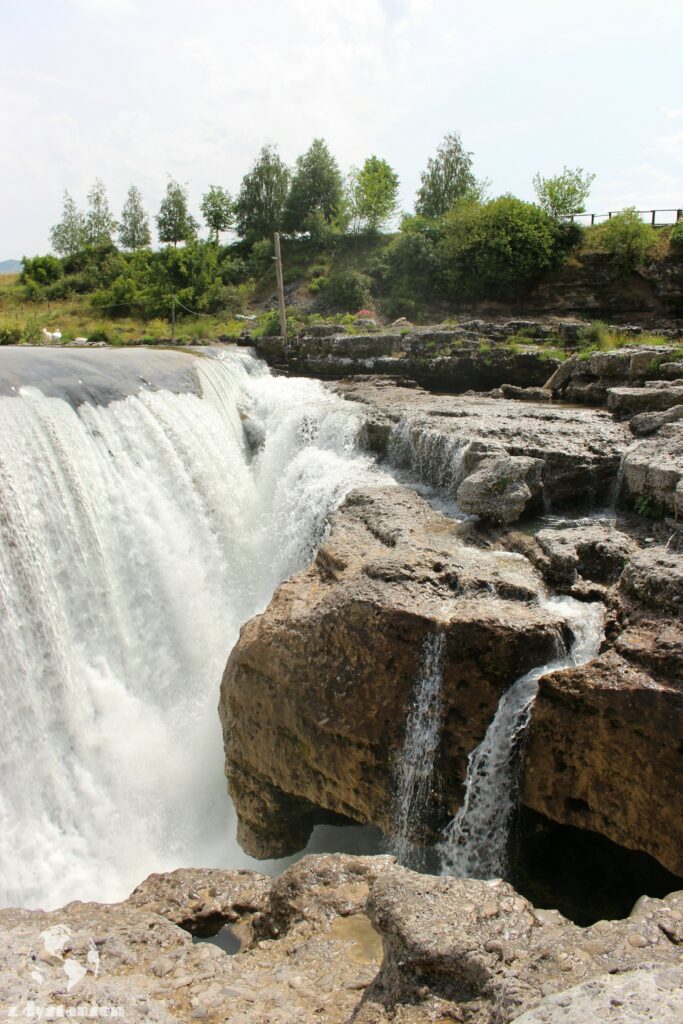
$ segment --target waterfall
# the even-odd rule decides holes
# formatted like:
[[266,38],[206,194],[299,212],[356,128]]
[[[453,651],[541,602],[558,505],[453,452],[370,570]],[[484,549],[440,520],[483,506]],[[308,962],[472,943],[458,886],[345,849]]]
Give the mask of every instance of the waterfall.
[[359,424],[351,406],[311,380],[276,378],[246,353],[224,353],[218,359],[194,358],[202,394],[146,388],[104,404],[76,404],[18,384],[16,397],[0,397],[0,690],[4,705],[0,745],[0,904],[53,907],[72,899],[116,900],[149,873],[184,866],[245,867],[252,863],[236,845],[234,815],[226,791],[217,703],[221,674],[242,622],[265,607],[276,584],[303,564],[320,541],[330,512],[350,489],[378,472],[354,447]]
[[427,636],[422,647],[419,671],[409,714],[407,720],[404,744],[396,766],[395,819],[394,849],[399,862],[418,868],[422,862],[421,851],[413,844],[413,837],[427,820],[432,802],[431,796],[434,778],[434,763],[440,737],[442,717],[441,692],[443,677],[445,638],[443,633],[432,633]]
[[519,745],[527,726],[540,678],[550,672],[585,663],[597,654],[603,634],[604,610],[601,603],[584,604],[566,596],[548,599],[547,606],[568,622],[575,637],[568,653],[523,675],[504,694],[482,742],[469,756],[463,804],[446,830],[440,849],[443,873],[459,877],[490,878],[503,877],[506,871],[509,830],[516,799],[515,774]]

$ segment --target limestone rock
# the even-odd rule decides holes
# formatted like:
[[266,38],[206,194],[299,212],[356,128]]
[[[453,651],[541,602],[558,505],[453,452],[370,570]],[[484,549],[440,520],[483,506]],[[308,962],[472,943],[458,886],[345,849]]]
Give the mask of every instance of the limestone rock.
[[[603,978],[607,971],[631,971],[648,962],[664,977],[675,980],[678,975],[669,973],[674,965],[680,970],[680,953],[666,930],[677,929],[683,900],[680,893],[663,900],[642,900],[629,918],[621,921],[602,921],[586,929],[575,926],[555,911],[538,911],[507,883],[427,877],[400,868],[379,877],[370,894],[367,910],[376,929],[383,935],[384,957],[380,973],[368,997],[384,1004],[391,1013],[399,1014],[403,1006],[422,1003],[438,1019],[466,1020],[470,1024],[505,1024],[544,1002],[544,996],[567,990],[564,1006],[570,1006],[576,997],[572,987],[593,978]],[[667,983],[658,996],[652,991],[652,1005],[665,1007],[672,990]]]
[[481,741],[502,692],[523,672],[550,659],[566,628],[539,604],[542,581],[526,560],[514,555],[464,547],[456,523],[434,511],[413,492],[395,487],[354,492],[332,519],[330,532],[312,566],[280,585],[266,611],[246,624],[226,666],[220,703],[229,786],[238,814],[240,843],[255,856],[282,855],[302,847],[315,823],[335,816],[375,824],[390,834],[394,825],[393,793],[395,769],[426,639],[439,630],[445,635],[442,697],[444,712],[436,770],[443,783],[429,815],[433,829],[443,825],[460,801],[468,754]]
[[335,390],[359,404],[365,420],[364,442],[371,451],[426,483],[454,496],[460,483],[485,459],[502,455],[539,459],[544,463],[543,488],[548,504],[555,508],[582,502],[594,504],[607,500],[618,471],[621,455],[632,439],[625,425],[616,423],[603,411],[534,404],[480,396],[449,396],[428,394],[420,388],[401,387],[389,381],[373,379],[344,381]]
[[582,667],[552,673],[541,679],[532,714],[521,782],[521,797],[523,804],[559,822],[601,833],[622,846],[648,853],[674,874],[683,876],[683,630],[679,622],[659,620],[628,628],[618,639],[616,646]]
[[637,414],[664,411],[683,403],[683,385],[673,382],[669,385],[653,387],[620,387],[610,388],[607,393],[607,407],[619,419],[627,419]]
[[637,437],[644,437],[655,433],[663,426],[683,419],[683,403],[664,411],[640,413],[631,418],[629,422],[629,427],[632,433]]
[[622,605],[630,611],[640,615],[656,613],[665,618],[674,617],[683,615],[683,553],[677,552],[658,546],[641,551],[630,559],[619,582],[619,588]]
[[683,509],[677,492],[683,478],[683,421],[678,420],[660,428],[657,433],[634,444],[625,455],[623,464],[625,492],[633,505],[640,498],[643,506],[656,516],[665,512],[676,517]]
[[532,557],[546,579],[563,592],[581,579],[604,584],[613,584],[618,580],[626,564],[639,550],[637,544],[627,535],[611,525],[596,522],[562,529],[544,529],[537,532],[534,538],[541,552]]
[[475,471],[464,479],[458,488],[456,497],[459,506],[465,512],[478,515],[493,522],[506,523],[513,522],[542,502],[542,476],[544,465],[542,460],[519,456],[505,455],[482,460]]
[[646,965],[619,975],[604,975],[544,999],[537,1007],[516,1018],[513,1024],[582,1024],[594,1020],[616,1024],[642,1024],[649,1021],[659,1024],[678,1024],[683,1018],[683,966],[669,966]]

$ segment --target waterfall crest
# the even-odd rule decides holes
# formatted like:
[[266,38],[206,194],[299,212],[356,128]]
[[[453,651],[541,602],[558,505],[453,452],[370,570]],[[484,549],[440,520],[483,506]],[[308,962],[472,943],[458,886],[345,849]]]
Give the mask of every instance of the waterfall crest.
[[568,597],[548,598],[548,605],[569,623],[575,638],[568,653],[523,675],[502,696],[495,714],[481,743],[469,756],[463,804],[447,828],[440,846],[442,873],[458,877],[486,879],[504,877],[506,873],[509,830],[516,797],[514,777],[519,743],[527,726],[540,678],[550,672],[584,663],[597,654],[603,634],[604,608],[601,603],[586,604]]
[[321,538],[329,514],[351,488],[378,471],[353,449],[358,426],[352,407],[313,381],[276,378],[246,353],[223,353],[221,358],[196,360],[202,395],[144,388],[108,404],[73,404],[30,387],[0,401],[0,683],[4,713],[0,753],[0,904],[52,907],[73,899],[119,900],[147,873],[183,866],[246,866],[252,862],[239,851],[223,776],[223,750],[216,706],[222,670],[242,622],[265,607],[277,583],[304,563]]

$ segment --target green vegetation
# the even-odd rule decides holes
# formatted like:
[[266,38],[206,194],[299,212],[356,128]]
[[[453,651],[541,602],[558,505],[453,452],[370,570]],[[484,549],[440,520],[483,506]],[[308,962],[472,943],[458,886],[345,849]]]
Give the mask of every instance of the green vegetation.
[[[413,214],[404,214],[392,233],[384,233],[396,220],[399,177],[385,159],[373,154],[345,177],[323,138],[316,138],[290,169],[272,145],[264,146],[243,179],[235,200],[221,184],[211,185],[199,201],[206,237],[192,213],[188,186],[170,179],[155,220],[161,248],[151,247],[150,219],[139,190],[132,184],[118,220],[112,213],[104,184],[96,179],[82,211],[66,192],[61,215],[50,236],[55,255],[25,257],[21,278],[0,280],[0,326],[2,343],[40,342],[42,329],[62,331],[63,339],[100,337],[113,342],[168,339],[173,309],[178,339],[187,340],[238,335],[245,326],[235,317],[271,305],[274,291],[273,230],[282,231],[283,270],[291,324],[348,314],[350,324],[361,309],[372,309],[385,318],[407,317],[416,322],[448,318],[451,308],[484,301],[519,303],[546,273],[595,249],[613,254],[616,267],[627,273],[654,252],[659,256],[683,247],[683,224],[657,232],[630,209],[589,230],[567,221],[584,206],[593,175],[567,167],[555,178],[534,177],[537,205],[509,195],[486,199],[488,183],[475,177],[472,158],[456,132],[447,134],[422,173]],[[595,323],[579,343],[582,355],[631,342]],[[266,334],[277,328],[276,318],[267,313],[251,326]],[[512,350],[540,343],[522,331],[507,343]],[[543,341],[544,350],[561,348],[556,338]],[[226,231],[236,235],[227,245],[222,241]]]
[[585,206],[595,174],[586,173],[582,168],[571,169],[565,166],[561,174],[551,178],[543,178],[540,174],[536,174],[533,179],[533,184],[539,206],[552,217],[559,220],[585,212]]

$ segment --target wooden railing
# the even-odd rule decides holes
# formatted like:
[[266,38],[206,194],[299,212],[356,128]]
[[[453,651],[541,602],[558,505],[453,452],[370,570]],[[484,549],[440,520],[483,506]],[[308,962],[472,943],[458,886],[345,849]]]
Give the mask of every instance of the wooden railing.
[[[664,209],[642,210],[635,211],[644,219],[648,221],[654,227],[662,227],[669,226],[683,219],[683,208],[677,209]],[[597,222],[611,219],[614,215],[624,211],[610,211],[603,214],[587,213],[571,215],[569,219],[573,222],[579,222],[587,219],[592,227]],[[657,215],[666,215],[670,215],[664,220],[657,220]]]

